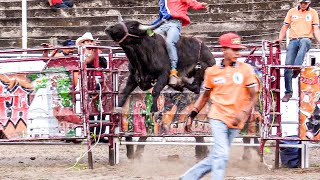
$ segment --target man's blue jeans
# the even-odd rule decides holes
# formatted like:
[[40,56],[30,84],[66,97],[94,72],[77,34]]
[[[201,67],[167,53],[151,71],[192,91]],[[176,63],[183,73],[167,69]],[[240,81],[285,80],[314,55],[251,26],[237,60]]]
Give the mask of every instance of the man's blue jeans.
[[[305,57],[305,55],[309,50],[311,47],[311,40],[308,38],[296,38],[298,39],[294,39],[290,40],[289,44],[287,48],[285,65],[302,65]],[[288,94],[292,94],[293,90],[292,89],[292,80],[293,70],[291,69],[285,69],[284,73],[285,81],[285,86],[286,90],[285,93]]]
[[223,180],[224,178],[225,171],[229,157],[229,152],[231,144],[235,136],[239,134],[239,129],[234,129],[228,128],[226,124],[219,120],[210,119],[211,129],[212,127],[212,132],[214,140],[214,144],[211,151],[209,156],[198,163],[186,172],[181,179],[184,180],[197,180],[199,179],[211,171],[212,171],[212,180]]
[[180,38],[181,31],[182,25],[180,21],[176,19],[172,19],[165,23],[161,25],[161,26],[154,30],[155,33],[164,35],[165,37],[166,35],[166,45],[168,53],[171,63],[171,69],[177,69],[178,57],[177,51],[176,44]]

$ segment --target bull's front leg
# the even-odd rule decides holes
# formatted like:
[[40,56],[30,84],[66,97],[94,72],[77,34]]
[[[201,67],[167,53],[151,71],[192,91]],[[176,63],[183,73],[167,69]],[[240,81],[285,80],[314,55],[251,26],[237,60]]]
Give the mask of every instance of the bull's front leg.
[[138,85],[134,78],[134,77],[130,72],[130,74],[126,83],[125,87],[121,93],[120,94],[120,98],[119,102],[118,107],[123,107],[124,103],[125,103],[129,95]]
[[152,93],[153,98],[152,101],[151,112],[153,112],[153,113],[158,111],[157,102],[158,99],[162,90],[166,85],[168,82],[169,74],[163,74],[158,77],[157,82],[154,87]]
[[199,71],[198,69],[194,76],[193,79],[194,77],[194,79],[192,83],[193,84],[189,84],[187,83],[186,82],[185,87],[196,94],[199,94],[200,92],[201,86],[203,79],[204,74],[204,70]]

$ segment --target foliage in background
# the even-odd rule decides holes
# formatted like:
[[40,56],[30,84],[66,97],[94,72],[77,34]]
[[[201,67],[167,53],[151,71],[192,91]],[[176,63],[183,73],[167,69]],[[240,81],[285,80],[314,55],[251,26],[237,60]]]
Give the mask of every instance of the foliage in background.
[[68,77],[62,77],[59,79],[57,79],[57,88],[58,94],[61,98],[61,102],[62,106],[67,107],[72,107],[73,103],[72,102],[72,95],[70,93],[71,80],[70,77],[66,76]]
[[57,83],[56,84],[57,93],[61,101],[61,105],[65,107],[72,107],[73,105],[72,100],[72,96],[70,93],[71,85],[71,81],[70,74],[65,67],[61,67],[57,68],[47,68],[44,74],[29,74],[28,77],[31,81],[35,81],[35,92],[41,88],[45,88],[51,83],[50,80]]

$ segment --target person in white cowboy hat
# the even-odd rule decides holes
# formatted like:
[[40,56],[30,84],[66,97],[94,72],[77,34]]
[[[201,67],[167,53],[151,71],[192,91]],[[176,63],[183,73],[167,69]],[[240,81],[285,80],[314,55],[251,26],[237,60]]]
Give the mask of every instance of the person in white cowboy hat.
[[[96,41],[93,37],[93,36],[91,32],[87,32],[84,34],[76,40],[76,45],[79,46],[91,46],[95,45],[95,41]],[[88,48],[86,48],[85,53],[84,51],[86,58],[86,62],[89,66],[89,64],[93,64],[94,58],[95,60],[96,53],[96,49]]]
[[[106,68],[107,66],[107,62],[105,58],[103,57],[99,57],[99,64],[97,65],[98,64],[93,65],[94,60],[97,54],[101,53],[101,50],[99,50],[92,48],[86,48],[85,52],[86,58],[87,67],[90,68],[95,68],[99,67]],[[87,32],[84,34],[76,40],[76,46],[93,46],[100,45],[100,41],[99,43],[98,39],[94,39],[92,34],[91,32]]]
[[84,34],[76,40],[76,44],[77,46],[84,45],[93,45],[93,43],[95,40],[93,37],[92,33],[91,32],[87,32]]
[[[101,49],[91,48],[86,48],[85,52],[86,59],[85,59],[87,66],[87,68],[107,68],[108,66],[108,62],[104,57],[100,56],[99,57],[99,62],[93,60],[95,60],[97,55],[101,53]],[[99,43],[98,39],[94,39],[92,33],[88,32],[84,34],[76,40],[76,45],[79,46],[100,46],[100,41]],[[100,78],[104,77],[105,78],[107,76],[102,76],[103,72],[99,71],[100,72],[95,72],[96,86],[96,90],[98,90],[103,87],[103,83],[102,85],[103,80]],[[98,96],[94,96],[91,101],[91,104],[96,104],[97,99],[98,101]],[[96,113],[99,112],[96,106],[92,106],[92,112]],[[89,119],[93,119],[93,115],[92,117],[90,114]],[[93,128],[90,128],[90,131],[93,132]],[[98,129],[95,130],[98,131]]]
[[[102,52],[101,51],[99,48],[99,50],[94,48],[86,48],[85,53],[84,51],[86,58],[87,56],[86,60],[87,68],[97,68],[101,67],[102,68],[106,68],[108,67],[108,63],[106,59],[103,57],[99,56],[99,61],[98,63],[94,63],[95,57]],[[98,39],[94,39],[92,34],[91,32],[87,32],[84,34],[76,40],[76,45],[79,46],[93,46],[100,45],[100,41],[99,43]]]

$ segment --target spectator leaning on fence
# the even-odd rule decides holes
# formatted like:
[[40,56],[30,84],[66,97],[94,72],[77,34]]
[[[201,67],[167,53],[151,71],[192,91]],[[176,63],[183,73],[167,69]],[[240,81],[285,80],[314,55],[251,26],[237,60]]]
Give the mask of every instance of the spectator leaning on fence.
[[[319,19],[318,14],[316,10],[310,7],[310,0],[299,0],[299,5],[289,10],[285,18],[284,23],[279,34],[279,37],[277,41],[281,43],[285,36],[289,27],[289,37],[290,41],[287,49],[286,56],[285,65],[302,65],[306,54],[311,47],[311,40],[315,37],[318,42],[320,42]],[[285,69],[284,73],[285,81],[285,95],[282,99],[283,102],[288,102],[292,96],[293,91],[292,88],[292,78],[296,78],[300,72],[300,70]]]
[[215,142],[210,155],[187,171],[180,179],[187,180],[199,179],[211,171],[213,180],[223,180],[225,170],[229,157],[229,150],[234,137],[239,133],[239,130],[243,128],[245,122],[248,118],[252,111],[253,106],[256,104],[258,95],[257,94],[258,90],[257,81],[253,68],[248,64],[236,60],[240,55],[240,50],[246,47],[241,44],[239,36],[233,33],[228,33],[223,35],[219,38],[219,42],[222,48],[224,58],[222,62],[206,69],[204,79],[204,90],[194,104],[194,108],[190,114],[186,124],[186,131],[189,131],[192,124],[192,120],[205,105],[210,98],[212,103],[208,116],[211,125],[212,133]]
[[[98,54],[102,53],[100,52],[96,49],[90,48],[86,48],[84,53],[86,57],[86,61],[85,59],[88,68],[99,68],[97,67],[107,68],[108,64],[107,65],[107,60],[103,57],[99,57],[99,61],[98,64],[94,64],[94,60]],[[96,39],[94,39],[92,33],[88,32],[86,32],[83,36],[79,37],[76,41],[76,45],[79,46],[93,46],[100,45],[100,42]]]
[[73,55],[74,51],[74,47],[71,46],[75,46],[75,41],[68,39],[66,40],[61,43],[63,45],[61,46],[67,47],[71,47],[69,48],[65,49],[67,48],[60,49],[58,53],[60,53],[56,55],[56,57],[60,56],[64,56]]
[[[95,59],[100,53],[101,55],[101,50],[99,49],[100,50],[93,48],[86,48],[84,53],[86,58],[85,61],[87,65],[87,68],[107,68],[108,66],[108,62],[105,58],[100,56],[98,57],[98,61],[95,61]],[[92,33],[88,32],[87,32],[84,34],[76,40],[76,45],[79,46],[95,46],[100,45],[100,42],[96,39],[94,39]],[[100,76],[102,72],[96,72],[96,80],[99,82],[101,82]]]

